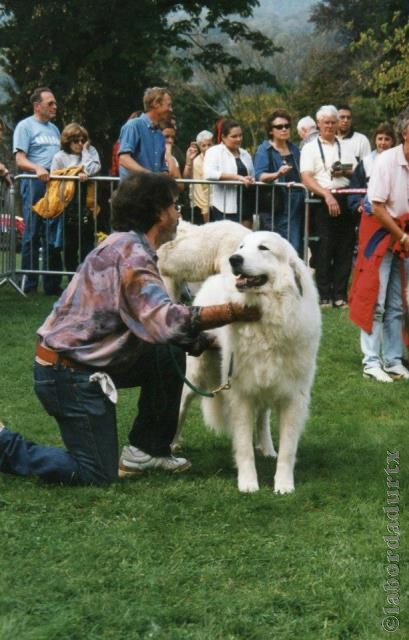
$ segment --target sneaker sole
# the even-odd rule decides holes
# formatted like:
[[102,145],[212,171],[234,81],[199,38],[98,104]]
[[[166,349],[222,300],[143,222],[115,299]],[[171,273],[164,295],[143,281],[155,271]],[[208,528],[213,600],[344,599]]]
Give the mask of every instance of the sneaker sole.
[[388,376],[392,378],[394,380],[408,380],[408,378],[401,374],[395,374],[390,372],[386,372]]
[[393,382],[392,376],[390,374],[386,374],[391,378],[388,380],[380,380],[374,376],[366,373],[363,373],[363,377],[366,379],[369,379],[374,380],[378,382],[384,383],[388,383]]
[[187,461],[185,464],[181,465],[174,469],[165,469],[161,467],[142,469],[134,469],[127,467],[123,465],[119,465],[118,472],[118,477],[122,478],[138,476],[154,471],[163,471],[167,473],[180,473],[189,470],[191,467],[191,462]]

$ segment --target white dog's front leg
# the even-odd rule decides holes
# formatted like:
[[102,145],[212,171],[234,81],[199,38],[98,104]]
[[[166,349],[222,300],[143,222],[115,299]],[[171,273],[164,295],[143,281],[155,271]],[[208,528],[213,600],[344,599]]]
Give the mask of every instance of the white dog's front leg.
[[288,406],[281,408],[279,419],[280,433],[279,447],[276,472],[274,483],[274,492],[284,494],[294,492],[294,469],[296,454],[298,443],[305,421],[307,413],[307,402],[303,395],[299,394],[299,399]]
[[272,439],[270,425],[270,419],[271,411],[269,410],[259,411],[256,420],[256,439],[255,448],[265,457],[277,458],[277,456]]
[[259,489],[255,461],[253,445],[253,416],[250,406],[244,402],[242,398],[240,400],[231,396],[229,404],[229,410],[228,421],[232,437],[234,456],[238,472],[238,487],[240,492],[254,492]]

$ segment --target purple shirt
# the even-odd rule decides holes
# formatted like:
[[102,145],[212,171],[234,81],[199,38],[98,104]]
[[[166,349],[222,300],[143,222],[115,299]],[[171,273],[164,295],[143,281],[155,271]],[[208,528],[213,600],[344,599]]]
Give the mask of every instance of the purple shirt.
[[54,307],[52,312],[37,332],[44,345],[57,351],[61,351],[74,360],[94,367],[120,366],[125,367],[136,361],[142,349],[143,342],[156,343],[188,343],[199,333],[193,327],[197,308],[172,303],[167,293],[157,267],[157,256],[144,235],[130,231],[112,233],[89,254]]

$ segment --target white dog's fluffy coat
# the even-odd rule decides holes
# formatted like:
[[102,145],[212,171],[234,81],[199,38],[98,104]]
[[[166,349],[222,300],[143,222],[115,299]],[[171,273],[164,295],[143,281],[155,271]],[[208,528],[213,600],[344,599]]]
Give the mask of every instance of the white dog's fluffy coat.
[[229,267],[229,258],[245,235],[252,232],[239,223],[227,220],[208,223],[200,226],[191,224],[185,221],[179,221],[176,238],[162,245],[157,251],[159,260],[158,265],[160,272],[170,296],[174,300],[178,299],[181,286],[183,282],[201,282],[211,275],[222,272]]
[[[213,388],[227,380],[231,357],[233,361],[231,389],[201,400],[204,419],[209,426],[227,432],[232,439],[235,460],[238,471],[238,486],[240,491],[251,492],[258,490],[253,444],[253,426],[257,427],[256,446],[267,456],[276,457],[269,426],[270,408],[275,409],[278,415],[279,431],[279,447],[274,486],[275,492],[286,493],[294,491],[293,473],[298,442],[307,417],[320,337],[321,318],[316,289],[308,269],[288,242],[275,232],[254,232],[245,237],[236,252],[231,258],[232,268],[237,277],[231,272],[210,277],[203,285],[193,303],[200,306],[225,303],[230,301],[248,305],[256,305],[261,309],[262,317],[260,321],[227,325],[213,331],[221,347],[221,365],[219,351],[207,351],[200,358],[188,357],[187,378],[201,388]],[[182,398],[180,424],[184,420],[186,409],[194,393],[185,385]]]

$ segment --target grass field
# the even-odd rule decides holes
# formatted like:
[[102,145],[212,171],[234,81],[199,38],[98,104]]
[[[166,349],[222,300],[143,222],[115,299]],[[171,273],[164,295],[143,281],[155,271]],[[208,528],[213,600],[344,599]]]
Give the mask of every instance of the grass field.
[[[0,475],[0,640],[141,640],[291,640],[374,640],[409,637],[407,549],[408,425],[408,382],[385,385],[362,379],[357,328],[349,322],[347,311],[324,310],[323,334],[310,417],[299,447],[295,495],[278,497],[271,491],[275,465],[262,459],[257,460],[261,489],[257,494],[239,495],[228,441],[204,430],[196,404],[184,432],[184,453],[193,461],[191,472],[177,477],[152,474],[105,489],[50,487],[36,480]],[[0,418],[29,438],[47,444],[59,444],[58,428],[41,408],[31,388],[31,365],[36,330],[49,311],[53,300],[40,295],[25,301],[7,286],[0,289],[1,346]],[[402,539],[396,560],[387,556],[388,520],[383,510],[387,505],[387,451],[400,453],[399,468],[400,495],[399,512]],[[121,390],[118,412],[120,445],[124,443],[135,405],[135,393]],[[388,603],[384,583],[399,570],[400,613],[384,613]],[[399,630],[389,632],[383,628],[394,624],[393,616],[400,622]]]

